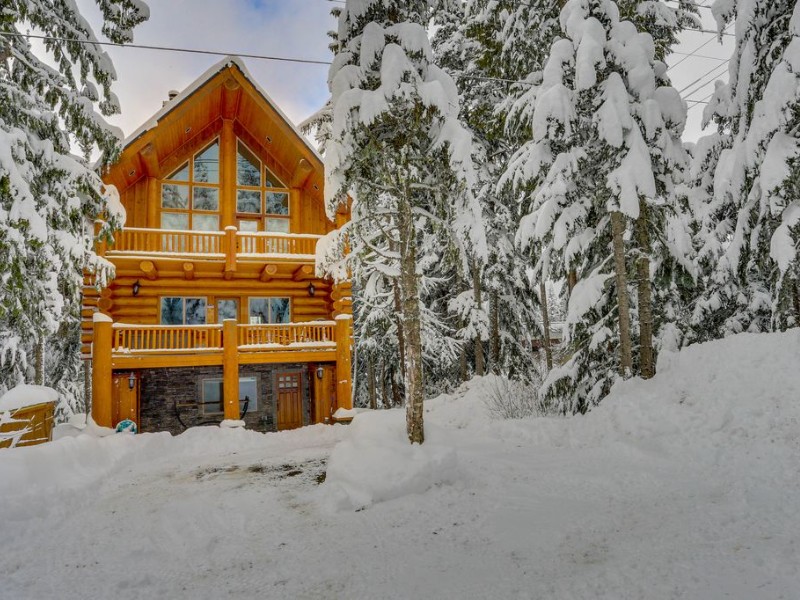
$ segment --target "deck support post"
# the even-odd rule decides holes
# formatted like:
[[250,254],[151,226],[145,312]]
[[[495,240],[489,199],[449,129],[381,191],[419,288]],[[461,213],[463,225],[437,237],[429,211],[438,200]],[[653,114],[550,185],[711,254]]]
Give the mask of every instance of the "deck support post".
[[109,317],[100,313],[94,313],[93,320],[92,365],[92,419],[99,425],[105,427],[113,427],[112,418],[112,328],[113,322]]
[[233,319],[226,319],[223,323],[223,393],[224,415],[225,420],[240,420],[239,394],[239,372],[238,349],[238,334],[237,321]]
[[232,279],[236,270],[237,236],[237,228],[234,226],[227,226],[225,229],[225,256],[224,279],[228,280]]
[[338,408],[352,409],[351,355],[352,333],[352,315],[341,315],[336,318],[336,403]]

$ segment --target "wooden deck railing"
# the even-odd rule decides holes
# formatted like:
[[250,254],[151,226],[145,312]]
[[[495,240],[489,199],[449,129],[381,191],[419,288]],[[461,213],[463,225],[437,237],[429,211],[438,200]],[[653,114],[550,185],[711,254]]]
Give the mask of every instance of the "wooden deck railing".
[[226,231],[186,231],[138,228],[124,228],[114,234],[114,242],[100,251],[101,255],[106,252],[112,255],[123,254],[172,254],[185,255],[190,254],[219,255],[229,260],[241,255],[253,257],[265,255],[294,255],[311,256],[315,254],[316,244],[321,236],[308,234],[293,234],[258,232],[239,232],[234,228],[230,228]]
[[246,232],[238,232],[237,237],[238,241],[237,248],[238,253],[253,255],[278,254],[301,255],[314,255],[319,236],[304,234],[300,235],[260,232],[256,233]]
[[167,353],[194,350],[218,350],[222,348],[222,325],[195,325],[181,326],[159,325],[145,326],[135,325],[115,324],[113,329],[112,348],[113,352],[163,352]]
[[[223,325],[193,325],[181,326],[159,325],[128,325],[119,323],[113,325],[112,351],[116,353],[179,353],[189,351],[220,351],[223,347]],[[236,346],[252,351],[284,350],[289,349],[325,348],[335,346],[335,321],[319,321],[307,323],[248,325],[238,325]]]
[[[328,345],[335,345],[335,322],[331,321],[297,324],[272,324],[250,325],[239,325],[238,329],[239,335],[238,343],[240,348],[244,346],[252,347],[265,346],[285,346],[290,345],[316,347]],[[269,348],[257,348],[261,349],[271,349]]]
[[224,244],[225,232],[188,231],[130,228],[125,228],[115,234],[114,243],[107,249],[111,252],[140,253],[200,254],[225,254]]

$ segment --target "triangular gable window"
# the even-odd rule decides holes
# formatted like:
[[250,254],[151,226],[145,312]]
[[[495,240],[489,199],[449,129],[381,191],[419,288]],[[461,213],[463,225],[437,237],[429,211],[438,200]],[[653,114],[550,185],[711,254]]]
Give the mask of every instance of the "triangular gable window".
[[241,231],[261,231],[288,232],[290,227],[289,212],[289,191],[281,180],[275,176],[243,142],[237,141],[237,185],[236,208],[238,225]]

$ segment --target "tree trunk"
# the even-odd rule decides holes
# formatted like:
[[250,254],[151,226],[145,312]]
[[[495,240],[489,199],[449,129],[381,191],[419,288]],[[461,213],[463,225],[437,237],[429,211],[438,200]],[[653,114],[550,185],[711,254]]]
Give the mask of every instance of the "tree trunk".
[[[466,341],[462,341],[459,357],[459,370],[460,380],[462,383],[467,381],[468,377],[468,371],[467,348]],[[464,327],[463,320],[460,319],[459,324],[461,331]]]
[[655,366],[653,346],[653,318],[652,295],[650,276],[650,241],[648,227],[648,217],[647,206],[640,201],[640,214],[635,223],[635,229],[639,252],[636,263],[637,273],[637,286],[640,332],[640,374],[643,379],[648,379],[653,377],[655,373]]
[[392,408],[394,408],[402,406],[402,400],[399,383],[396,375],[396,371],[393,367],[390,372],[391,374],[390,380],[391,396],[392,400],[389,406]]
[[395,308],[395,314],[397,330],[398,345],[398,349],[400,361],[400,365],[404,378],[405,376],[405,337],[403,327],[403,322],[401,317],[402,311],[402,306],[400,285],[396,279],[393,283],[393,292]]
[[34,381],[35,385],[43,386],[45,377],[44,373],[45,365],[45,357],[44,342],[40,340],[36,342],[35,346],[34,369]]
[[377,394],[375,376],[374,359],[370,354],[367,358],[367,369],[368,387],[369,403],[370,409],[375,410],[377,409]]
[[[485,373],[485,365],[483,341],[479,332],[474,341],[475,369],[475,374],[482,377]],[[473,270],[473,290],[475,303],[478,309],[482,309],[482,295],[479,270],[476,264]]]
[[407,420],[407,433],[410,442],[422,444],[424,440],[423,417],[423,365],[418,283],[416,269],[417,264],[415,230],[409,192],[400,199],[398,209],[398,231],[400,246],[400,282],[403,332],[405,339],[405,385]]
[[499,305],[499,294],[497,290],[493,290],[491,294],[491,307],[490,311],[491,315],[491,369],[494,374],[500,374],[500,350],[501,346],[500,341]]
[[550,324],[548,302],[546,287],[545,282],[541,280],[540,285],[540,297],[543,325],[543,345],[545,352],[547,371],[552,370],[553,365],[550,332]]
[[630,377],[632,373],[632,356],[630,326],[630,313],[623,237],[625,228],[624,216],[618,210],[610,213],[612,232],[613,250],[615,269],[618,305],[620,345],[620,371],[624,379]]
[[571,295],[573,290],[577,283],[578,278],[577,277],[577,271],[573,269],[568,272],[567,280],[568,288],[568,299]]

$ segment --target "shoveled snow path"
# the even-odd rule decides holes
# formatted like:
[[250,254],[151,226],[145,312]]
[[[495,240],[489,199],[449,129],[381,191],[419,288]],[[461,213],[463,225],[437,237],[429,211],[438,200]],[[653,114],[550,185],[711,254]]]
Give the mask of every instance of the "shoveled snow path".
[[[798,589],[797,506],[784,493],[798,494],[797,479],[739,486],[725,473],[716,473],[703,464],[678,464],[655,449],[622,444],[594,450],[535,448],[513,439],[475,441],[470,431],[457,432],[462,477],[459,484],[333,516],[320,512],[312,498],[318,461],[325,458],[337,437],[319,430],[279,434],[282,442],[234,453],[208,454],[173,465],[169,455],[125,468],[66,502],[50,497],[44,517],[3,522],[4,552],[0,554],[0,598],[218,598],[222,597],[305,598],[533,598],[537,597],[618,598],[791,598]],[[304,472],[288,477],[284,465],[295,465]]]

